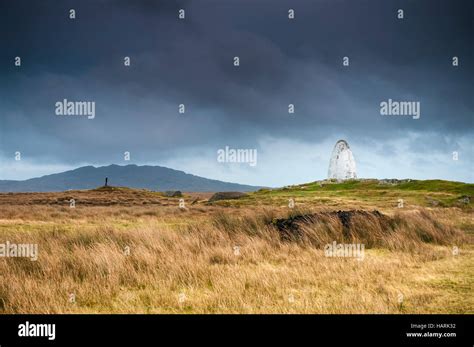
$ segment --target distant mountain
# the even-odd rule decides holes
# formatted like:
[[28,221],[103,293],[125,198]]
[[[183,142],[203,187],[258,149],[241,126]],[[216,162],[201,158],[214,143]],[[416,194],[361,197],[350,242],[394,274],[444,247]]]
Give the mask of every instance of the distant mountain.
[[105,177],[108,177],[108,182],[110,186],[124,186],[132,188],[142,188],[157,191],[175,190],[195,192],[203,192],[236,191],[245,192],[258,190],[260,187],[231,183],[209,179],[185,173],[185,172],[159,166],[147,166],[127,165],[125,166],[113,165],[99,167],[87,166],[64,172],[21,181],[11,180],[0,180],[0,192],[52,192],[70,190],[92,189],[104,185]]

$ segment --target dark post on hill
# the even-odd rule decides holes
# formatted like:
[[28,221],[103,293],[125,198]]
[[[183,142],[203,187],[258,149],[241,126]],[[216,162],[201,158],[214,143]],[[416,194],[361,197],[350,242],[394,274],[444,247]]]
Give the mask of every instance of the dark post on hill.
[[105,187],[109,186],[108,185],[108,177],[106,177],[105,180]]

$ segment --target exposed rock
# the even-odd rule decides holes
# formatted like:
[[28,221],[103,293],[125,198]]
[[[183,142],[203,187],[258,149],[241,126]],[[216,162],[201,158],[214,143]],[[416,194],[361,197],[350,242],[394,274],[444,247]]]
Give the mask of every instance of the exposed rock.
[[209,202],[213,202],[223,200],[238,199],[242,197],[247,196],[247,194],[239,192],[216,192],[209,200]]
[[372,211],[356,210],[343,211],[339,210],[340,211],[321,212],[310,214],[295,215],[288,218],[276,219],[272,223],[279,229],[280,235],[283,240],[289,240],[295,238],[301,238],[303,234],[302,228],[301,227],[305,225],[309,225],[324,217],[337,217],[342,225],[344,237],[348,237],[350,233],[351,224],[351,219],[355,216],[359,216],[365,218],[375,218],[388,230],[389,218],[376,210]]
[[165,193],[164,191],[164,196],[169,197],[181,197],[183,196],[181,191],[166,191]]
[[440,201],[433,199],[429,197],[425,198],[427,199],[427,203],[431,205],[431,206],[435,206],[435,207],[440,205]]
[[403,180],[395,179],[382,179],[378,181],[378,184],[383,185],[395,185],[403,183],[407,183],[411,182],[411,179],[401,179]]

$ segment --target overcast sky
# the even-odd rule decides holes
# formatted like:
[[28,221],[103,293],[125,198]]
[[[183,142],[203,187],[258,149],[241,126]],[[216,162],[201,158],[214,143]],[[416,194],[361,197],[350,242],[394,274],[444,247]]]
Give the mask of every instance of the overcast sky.
[[[434,178],[474,182],[474,26],[474,2],[469,0],[384,1],[376,0],[258,0],[122,1],[118,0],[38,1],[15,0],[0,2],[0,179],[25,179],[86,165],[133,164],[162,165],[205,177],[247,184],[274,186],[302,183],[326,178],[331,151],[337,140],[346,138],[354,154],[359,178]],[[96,102],[96,118],[55,115],[55,102],[64,100]],[[420,118],[380,115],[380,102],[389,100],[420,102]],[[217,162],[217,151],[226,147],[238,149],[258,149],[257,165]],[[289,8],[295,9],[295,20],[288,19]],[[178,9],[186,10],[184,21],[178,18]],[[69,9],[76,9],[76,19],[69,19]],[[397,9],[404,9],[404,19],[397,19]],[[295,104],[295,114],[288,114],[288,104]],[[178,113],[178,104],[185,104],[185,114]],[[21,57],[21,67],[13,65],[16,56]],[[125,56],[131,57],[131,66],[124,66]],[[453,56],[459,57],[459,66],[452,66]],[[234,66],[234,56],[240,57],[240,66]],[[130,161],[124,161],[124,151],[130,152]],[[349,57],[349,66],[343,66],[344,56]],[[21,160],[15,160],[15,152],[21,152]],[[453,160],[453,152],[458,152],[458,160]]]

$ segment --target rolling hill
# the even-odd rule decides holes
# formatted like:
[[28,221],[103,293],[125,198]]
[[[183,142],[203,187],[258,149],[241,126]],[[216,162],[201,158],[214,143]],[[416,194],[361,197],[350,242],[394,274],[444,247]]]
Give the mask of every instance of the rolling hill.
[[249,192],[257,190],[261,187],[232,183],[209,179],[185,173],[185,172],[159,166],[147,166],[127,165],[125,166],[113,165],[99,167],[87,166],[64,172],[21,181],[11,180],[0,180],[0,192],[53,192],[69,190],[91,189],[103,185],[105,177],[108,177],[110,185],[153,190],[157,191],[176,190],[198,192],[233,191]]

